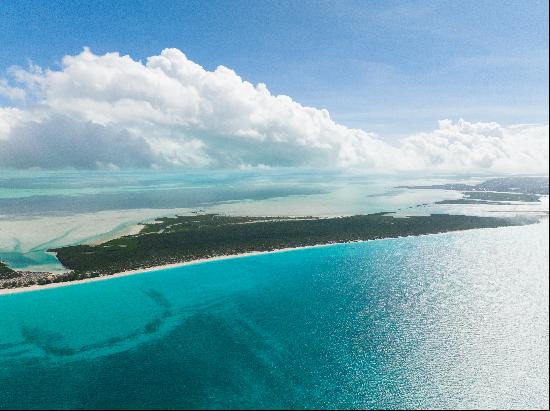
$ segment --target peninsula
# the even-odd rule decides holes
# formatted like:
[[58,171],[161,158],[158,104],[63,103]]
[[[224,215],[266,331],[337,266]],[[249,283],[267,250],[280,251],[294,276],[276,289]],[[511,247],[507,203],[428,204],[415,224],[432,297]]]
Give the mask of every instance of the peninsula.
[[160,218],[144,225],[138,234],[124,236],[96,245],[74,245],[51,250],[69,271],[62,273],[37,273],[16,271],[0,264],[0,288],[15,288],[81,280],[154,267],[257,252],[267,252],[284,249],[336,243],[340,243],[430,234],[481,228],[492,228],[535,223],[539,219],[523,217],[509,218],[438,214],[397,218],[387,213],[326,218],[316,217],[242,217],[211,214],[200,214]]

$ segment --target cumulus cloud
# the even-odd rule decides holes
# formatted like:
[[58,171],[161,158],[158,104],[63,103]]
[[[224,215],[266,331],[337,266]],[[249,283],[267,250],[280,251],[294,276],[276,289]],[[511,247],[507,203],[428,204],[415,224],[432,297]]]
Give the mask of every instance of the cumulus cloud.
[[333,121],[327,111],[304,106],[283,95],[272,95],[264,84],[254,85],[240,78],[234,71],[222,66],[211,72],[191,61],[178,49],[167,49],[143,62],[113,52],[98,56],[86,48],[79,55],[64,57],[60,70],[45,70],[37,66],[10,69],[9,79],[0,80],[0,92],[14,100],[14,106],[0,108],[0,167],[26,168],[31,167],[52,168],[207,167],[216,168],[285,167],[359,168],[383,172],[408,170],[548,172],[548,126],[523,126],[503,127],[495,123],[440,122],[438,130],[408,137],[396,145],[387,144],[380,137],[362,130],[348,128]]
[[0,164],[13,168],[27,168],[38,167],[50,169],[62,167],[87,168],[149,167],[151,163],[151,157],[144,138],[131,135],[123,130],[116,131],[102,125],[84,121],[76,121],[68,117],[55,115],[44,121],[33,121],[14,126],[11,132],[14,136],[0,143]]
[[0,79],[0,96],[4,96],[11,100],[25,100],[26,94],[24,90],[20,88],[10,86],[6,79]]
[[456,122],[444,120],[439,122],[439,128],[433,132],[414,135],[405,139],[402,146],[403,154],[417,159],[416,167],[423,169],[433,169],[442,171],[481,170],[489,170],[499,172],[519,172],[548,173],[549,125],[518,125],[503,127],[496,123],[470,123],[463,120]]

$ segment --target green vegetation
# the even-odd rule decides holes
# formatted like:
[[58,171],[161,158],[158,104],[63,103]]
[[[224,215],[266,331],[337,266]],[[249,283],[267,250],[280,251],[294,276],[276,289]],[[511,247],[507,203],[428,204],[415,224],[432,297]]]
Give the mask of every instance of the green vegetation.
[[497,192],[480,191],[476,191],[472,192],[465,192],[465,198],[473,200],[496,201],[511,201],[532,202],[536,202],[540,201],[540,197],[534,194],[514,193]]
[[457,183],[423,186],[400,186],[396,188],[423,189],[435,189],[457,191],[462,191],[465,197],[458,199],[449,199],[436,202],[436,204],[473,204],[510,205],[509,201],[532,202],[540,202],[540,195],[548,195],[549,188],[549,181],[548,177],[509,177],[505,178],[494,178],[475,185]]
[[498,178],[490,179],[476,186],[476,191],[514,192],[526,194],[530,194],[549,195],[549,177],[506,177],[504,178]]
[[464,193],[464,198],[456,199],[449,199],[436,202],[436,204],[479,204],[502,205],[506,205],[513,204],[509,201],[536,202],[540,201],[540,196],[532,194],[514,193],[489,192],[483,191],[471,191]]
[[20,275],[18,272],[13,270],[8,267],[2,262],[0,260],[0,279],[9,279],[19,277]]
[[58,260],[73,271],[58,278],[54,281],[65,281],[115,273],[128,270],[211,257],[257,251],[271,251],[277,249],[332,243],[426,234],[443,232],[524,224],[526,220],[456,215],[438,215],[397,218],[379,213],[375,214],[333,218],[232,217],[210,214],[164,218],[145,225],[139,234],[119,238],[97,245],[76,245],[55,249]]
[[[506,177],[504,178],[493,178],[476,185],[456,183],[424,186],[400,186],[397,188],[424,189],[437,189],[470,192],[472,191],[481,192],[519,193],[529,195],[549,195],[549,177]],[[538,201],[539,196],[536,196],[536,200],[511,200],[514,201]]]

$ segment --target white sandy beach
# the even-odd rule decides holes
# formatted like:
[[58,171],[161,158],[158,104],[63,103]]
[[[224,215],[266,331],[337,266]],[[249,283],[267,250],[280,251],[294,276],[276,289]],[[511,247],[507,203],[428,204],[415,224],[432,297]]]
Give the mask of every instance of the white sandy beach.
[[301,249],[324,247],[342,243],[329,243],[323,244],[299,247],[292,247],[268,251],[258,251],[238,254],[218,256],[188,261],[179,263],[175,263],[131,270],[109,275],[100,276],[86,279],[39,285],[35,285],[23,287],[0,289],[0,295],[5,295],[44,290],[46,289],[55,288],[111,279],[144,273],[148,272],[180,267],[221,260],[238,258],[264,254],[286,252]]
[[[5,295],[36,291],[80,284],[91,282],[100,281],[154,271],[186,266],[221,260],[239,258],[265,254],[287,252],[297,250],[332,246],[342,244],[360,243],[364,242],[377,241],[375,238],[371,240],[361,240],[346,242],[334,242],[309,246],[291,247],[269,251],[257,251],[245,253],[218,256],[176,263],[162,265],[130,270],[110,275],[106,275],[87,279],[40,285],[35,285],[24,287],[0,289],[0,296]],[[549,221],[547,215],[542,215],[540,221],[536,224],[541,224],[548,225]],[[457,231],[452,232],[448,232],[424,234],[417,235],[414,237],[420,237],[451,233],[456,233]],[[393,237],[380,238],[385,240],[402,238],[408,236],[399,236]],[[491,228],[476,228],[469,230],[461,230],[457,232],[477,230],[486,230]],[[514,227],[505,227],[509,229]]]

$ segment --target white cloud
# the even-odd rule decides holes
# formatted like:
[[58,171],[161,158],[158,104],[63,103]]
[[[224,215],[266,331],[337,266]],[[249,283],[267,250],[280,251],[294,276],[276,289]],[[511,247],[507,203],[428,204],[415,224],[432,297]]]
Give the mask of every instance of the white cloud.
[[20,88],[10,86],[6,80],[4,79],[0,79],[0,96],[4,96],[10,99],[11,100],[24,100],[26,96],[26,94],[24,90]]
[[0,91],[14,99],[26,100],[23,108],[0,108],[0,167],[43,167],[109,168],[138,167],[268,167],[291,166],[322,167],[351,167],[382,172],[405,170],[548,172],[548,126],[522,126],[502,127],[495,123],[441,122],[437,130],[405,138],[398,146],[389,145],[377,136],[361,130],[348,128],[333,121],[327,111],[301,105],[287,96],[273,96],[264,84],[254,85],[241,79],[234,71],[222,66],[208,72],[176,49],[166,49],[158,56],[149,57],[145,64],[114,52],[99,56],[86,49],[81,54],[64,57],[60,70],[44,70],[36,66],[27,69],[15,68],[10,71],[12,81],[0,81]]
[[402,149],[407,155],[416,157],[420,162],[417,166],[422,168],[446,171],[465,170],[488,170],[500,172],[543,172],[548,173],[549,130],[548,125],[539,126],[535,125],[516,125],[508,127],[503,127],[496,123],[470,123],[463,120],[456,122],[444,120],[439,122],[439,128],[431,133],[422,133],[406,138],[403,143]]

